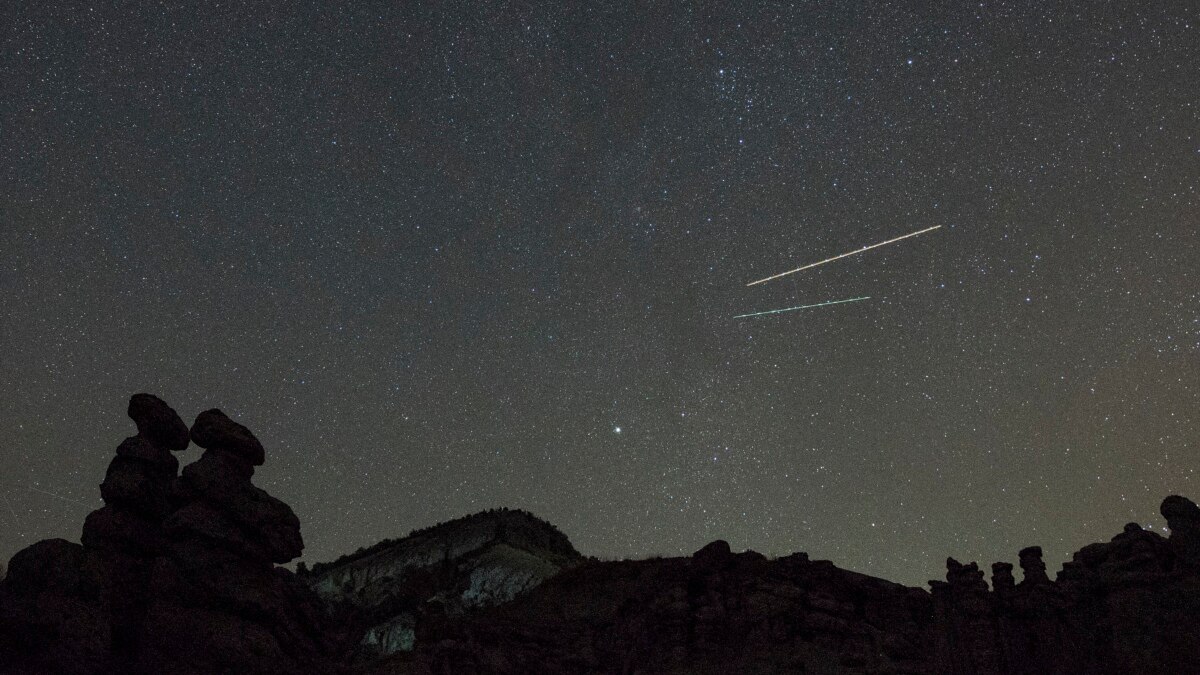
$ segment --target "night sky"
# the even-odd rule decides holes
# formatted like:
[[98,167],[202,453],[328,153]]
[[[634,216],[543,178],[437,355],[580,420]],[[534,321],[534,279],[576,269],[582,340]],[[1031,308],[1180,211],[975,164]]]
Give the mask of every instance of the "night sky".
[[[1200,5],[1193,2],[414,3],[0,3],[0,405],[0,560],[42,537],[77,538],[117,444],[135,429],[124,413],[129,395],[147,390],[169,401],[187,421],[214,405],[253,429],[268,449],[255,483],[292,505],[301,519],[309,564],[490,506],[523,507],[559,526],[583,553],[605,557],[688,554],[717,537],[773,556],[801,550],[847,568],[913,585],[944,576],[944,559],[1015,562],[1019,547],[1042,544],[1052,574],[1075,548],[1116,535],[1129,520],[1161,528],[1160,499],[1200,491]],[[942,229],[756,286],[747,282],[938,224]],[[733,315],[863,296],[865,301],[742,319]]]

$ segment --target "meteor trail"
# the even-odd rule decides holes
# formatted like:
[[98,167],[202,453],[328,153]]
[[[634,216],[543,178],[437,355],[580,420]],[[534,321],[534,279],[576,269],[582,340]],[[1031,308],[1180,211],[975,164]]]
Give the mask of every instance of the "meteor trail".
[[70,502],[84,506],[89,506],[89,505],[81,501],[69,498],[44,490],[32,486],[28,486],[30,490],[38,492],[66,502]]
[[12,516],[14,523],[17,527],[18,534],[24,539],[24,534],[22,530],[20,521],[15,511],[9,502],[6,495],[0,494],[0,497],[3,497],[5,504]]
[[854,302],[870,299],[869,296],[855,298],[831,301],[815,304],[786,308],[745,314],[734,316],[735,319],[762,315],[773,314],[792,311],[838,304]]
[[859,249],[791,270],[748,283],[747,286],[751,286],[759,284],[781,277],[828,263],[843,258],[854,255],[908,238],[938,229],[943,226],[938,225],[875,244],[863,247]]

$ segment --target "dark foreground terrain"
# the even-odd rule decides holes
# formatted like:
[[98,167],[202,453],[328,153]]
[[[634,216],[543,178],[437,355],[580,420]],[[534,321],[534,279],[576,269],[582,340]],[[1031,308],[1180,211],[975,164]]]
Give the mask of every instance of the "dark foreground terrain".
[[[303,549],[299,521],[289,507],[252,484],[254,469],[265,461],[264,449],[251,432],[215,409],[200,413],[190,429],[166,403],[145,393],[132,397],[128,412],[139,432],[119,445],[100,490],[106,505],[86,517],[80,545],[60,539],[41,541],[15,554],[0,585],[0,673],[449,673],[925,673],[974,675],[1006,673],[1200,673],[1200,508],[1184,497],[1168,496],[1160,508],[1171,532],[1169,539],[1130,523],[1109,542],[1087,545],[1051,580],[1036,546],[1019,551],[1022,580],[1016,584],[1011,563],[993,563],[990,588],[978,566],[947,560],[946,581],[932,581],[930,592],[851,572],[798,553],[771,561],[754,552],[734,553],[720,540],[685,558],[600,562],[580,557],[562,532],[524,512],[497,509],[447,523],[294,573],[276,565],[295,559]],[[206,449],[201,458],[180,471],[173,453],[192,443]]]

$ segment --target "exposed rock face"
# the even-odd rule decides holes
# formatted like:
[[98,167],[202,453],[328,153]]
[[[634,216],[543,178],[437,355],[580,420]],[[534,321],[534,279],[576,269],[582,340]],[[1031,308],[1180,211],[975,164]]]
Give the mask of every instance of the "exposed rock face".
[[525,512],[502,509],[475,514],[414,533],[402,539],[385,542],[329,564],[318,564],[306,578],[322,597],[333,603],[352,607],[368,626],[362,639],[363,656],[379,656],[412,649],[419,629],[427,616],[454,619],[476,609],[506,602],[557,574],[562,569],[583,561],[564,535],[554,527]]
[[170,452],[187,448],[190,432],[176,413],[157,397],[140,393],[131,399],[128,412],[140,432],[120,444],[100,487],[105,506],[86,517],[80,545],[60,540],[41,541],[13,556],[8,577],[0,584],[0,673],[203,673],[236,672],[272,673],[331,672],[340,656],[342,635],[315,594],[289,572],[272,564],[293,559],[303,548],[298,519],[287,506],[251,484],[252,465],[263,463],[262,446],[251,433],[216,410],[203,413],[190,434],[207,452],[177,477],[178,462]]

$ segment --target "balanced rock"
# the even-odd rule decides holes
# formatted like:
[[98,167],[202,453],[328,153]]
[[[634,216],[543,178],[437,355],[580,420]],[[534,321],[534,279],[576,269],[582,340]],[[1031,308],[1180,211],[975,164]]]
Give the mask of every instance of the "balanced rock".
[[1031,546],[1020,550],[1018,554],[1020,567],[1025,575],[1021,585],[1038,585],[1051,583],[1046,572],[1046,567],[1042,559],[1043,552],[1040,546]]
[[191,439],[206,450],[196,462],[184,467],[173,492],[174,512],[162,523],[167,542],[163,556],[157,560],[149,580],[151,602],[146,611],[147,634],[134,663],[137,672],[207,673],[215,672],[292,673],[329,671],[329,659],[339,647],[319,598],[289,572],[272,565],[297,558],[303,548],[299,521],[290,507],[252,484],[253,465],[262,465],[265,453],[260,443],[249,430],[215,409],[200,413],[191,431]]
[[203,448],[221,450],[241,457],[254,466],[262,465],[265,460],[264,448],[257,438],[244,426],[232,421],[220,409],[211,409],[201,413],[196,419],[191,430],[191,440]]
[[156,396],[145,393],[139,393],[131,397],[127,413],[137,426],[139,435],[143,436],[156,446],[170,450],[180,451],[186,449],[189,443],[188,428],[178,414],[168,405]]
[[1177,495],[1171,495],[1164,499],[1160,507],[1160,512],[1167,521],[1168,526],[1171,532],[1169,540],[1170,544],[1184,560],[1193,563],[1200,563],[1200,508],[1188,498]]

